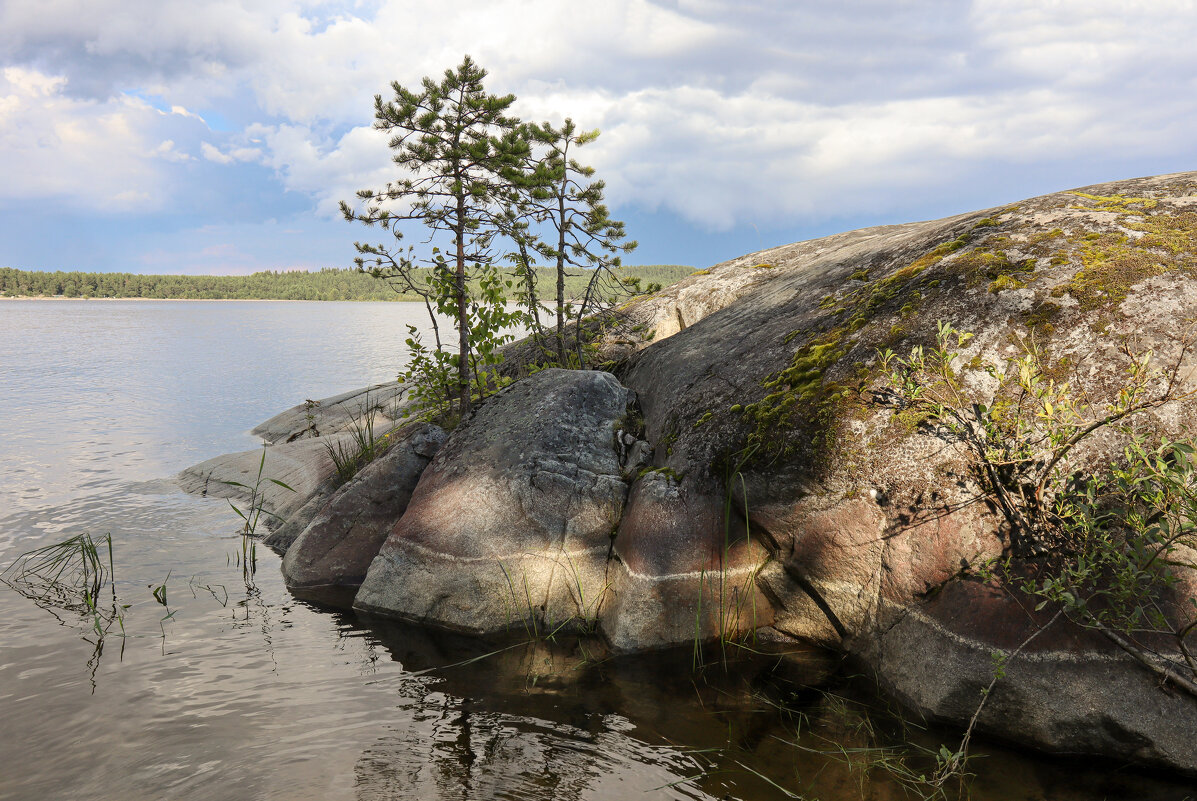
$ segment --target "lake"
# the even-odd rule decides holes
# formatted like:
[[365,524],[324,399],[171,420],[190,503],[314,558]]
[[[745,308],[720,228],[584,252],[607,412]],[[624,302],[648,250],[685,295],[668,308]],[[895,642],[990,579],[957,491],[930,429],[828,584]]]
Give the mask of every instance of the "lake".
[[[238,519],[226,502],[183,495],[171,479],[180,469],[215,455],[256,446],[247,430],[288,406],[393,378],[404,363],[407,324],[423,325],[423,306],[398,303],[5,300],[0,312],[0,569],[27,551],[86,532],[111,536],[113,572],[124,627],[97,638],[87,616],[64,611],[0,585],[0,799],[584,799],[906,799],[901,771],[926,772],[935,760],[916,750],[955,742],[960,735],[902,721],[831,656],[807,649],[755,657],[739,648],[680,651],[597,661],[582,643],[530,643],[487,656],[478,642],[312,606],[288,595],[279,575],[279,558],[262,547],[252,576],[239,563]],[[1189,785],[1117,768],[1055,761],[977,743],[973,799],[1182,799],[1193,795]]]

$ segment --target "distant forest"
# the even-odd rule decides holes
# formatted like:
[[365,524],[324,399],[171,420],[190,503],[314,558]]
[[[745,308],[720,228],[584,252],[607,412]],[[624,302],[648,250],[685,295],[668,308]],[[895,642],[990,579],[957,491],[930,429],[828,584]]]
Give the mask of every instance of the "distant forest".
[[[0,268],[0,297],[133,298],[168,299],[248,299],[342,301],[390,301],[419,300],[418,295],[397,293],[384,281],[352,269],[327,268],[315,272],[297,271],[266,271],[244,276],[172,275],[146,275],[123,273],[47,272]],[[651,283],[668,285],[692,273],[693,267],[674,265],[649,265],[621,267],[621,277],[639,277],[645,286]],[[556,278],[553,269],[537,267],[539,295],[546,300],[555,293]],[[580,296],[589,278],[589,271],[573,270],[566,281],[566,295],[572,298]]]

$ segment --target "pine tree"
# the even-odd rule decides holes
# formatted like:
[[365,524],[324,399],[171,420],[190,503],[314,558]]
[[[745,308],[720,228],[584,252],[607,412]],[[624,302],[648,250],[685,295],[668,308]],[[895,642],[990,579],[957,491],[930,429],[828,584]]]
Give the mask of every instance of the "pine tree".
[[560,129],[555,129],[548,123],[527,127],[529,137],[545,148],[544,156],[536,163],[534,174],[525,181],[540,222],[547,225],[548,241],[540,241],[538,251],[551,261],[556,271],[556,355],[561,364],[567,364],[565,280],[570,267],[590,269],[590,281],[576,311],[575,349],[580,367],[584,365],[582,319],[602,301],[602,288],[621,284],[616,271],[621,262],[618,254],[632,251],[638,243],[625,240],[624,224],[611,218],[603,201],[604,181],[592,180],[595,170],[578,162],[571,151],[597,139],[600,131],[580,131],[568,117]]
[[[344,218],[378,226],[391,233],[396,243],[403,237],[398,224],[415,220],[430,229],[432,241],[446,242],[447,256],[436,246],[429,261],[435,269],[432,281],[423,285],[426,301],[454,315],[458,338],[456,392],[462,417],[471,413],[471,360],[472,350],[469,283],[472,271],[484,280],[494,275],[485,271],[493,261],[492,241],[500,231],[503,199],[511,191],[510,173],[528,153],[529,143],[519,133],[519,121],[506,114],[515,97],[489,95],[482,84],[487,73],[467,55],[459,66],[446,72],[439,83],[426,76],[418,90],[410,90],[393,81],[394,99],[384,102],[381,95],[375,97],[375,129],[392,134],[389,145],[403,176],[380,190],[365,189],[356,193],[365,208],[358,212],[342,201],[341,210]],[[380,275],[389,276],[415,290],[413,250],[391,246],[354,243],[359,253],[358,265]]]

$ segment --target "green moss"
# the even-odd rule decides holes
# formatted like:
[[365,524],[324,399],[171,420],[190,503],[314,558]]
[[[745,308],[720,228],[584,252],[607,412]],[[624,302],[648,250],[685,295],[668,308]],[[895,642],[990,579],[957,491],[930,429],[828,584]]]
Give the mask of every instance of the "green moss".
[[943,243],[937,246],[912,263],[910,267],[916,269],[920,272],[927,267],[941,260],[946,256],[959,250],[967,245],[973,236],[970,231],[948,242]]
[[617,435],[620,431],[629,433],[638,438],[643,438],[645,429],[645,422],[642,413],[637,408],[630,408],[622,416],[614,421],[612,425],[613,430]]
[[769,263],[758,263],[749,267],[749,269],[775,269],[776,265]]
[[1053,295],[1071,294],[1085,310],[1116,305],[1126,298],[1132,286],[1150,277],[1178,271],[1197,273],[1197,212],[1148,215],[1126,224],[1130,229],[1142,232],[1142,236],[1132,240],[1121,232],[1086,234],[1078,254],[1081,265],[1070,281],[1057,288]]
[[[1102,196],[1079,192],[1069,192],[1074,196],[1092,201],[1093,207],[1077,206],[1071,207],[1076,209],[1093,208],[1103,211],[1111,211],[1126,214],[1144,214],[1158,206],[1158,200],[1153,198],[1139,198],[1129,197],[1119,194],[1108,196]],[[1139,208],[1131,208],[1135,205]]]
[[909,333],[907,327],[900,324],[893,324],[882,344],[882,348],[891,348],[901,343]]
[[679,434],[676,418],[671,417],[667,422],[661,435],[656,444],[656,448],[663,449],[667,457],[673,454],[673,445],[677,441]]
[[[798,338],[799,344],[788,365],[761,382],[766,394],[754,403],[731,407],[748,429],[740,453],[753,453],[753,460],[782,458],[801,453],[810,458],[805,466],[816,470],[852,438],[844,426],[845,421],[868,410],[862,398],[877,366],[858,362],[855,370],[846,374],[839,364],[861,341],[855,335],[882,315],[897,314],[900,320],[885,333],[870,336],[871,345],[897,346],[909,338],[927,293],[963,280],[971,283],[989,281],[1002,288],[1024,285],[1034,279],[1035,258],[1012,261],[1005,252],[991,249],[1010,241],[1010,237],[989,235],[981,242],[977,231],[994,228],[983,220],[967,231],[937,245],[887,275],[868,281],[868,270],[853,271],[851,278],[864,284],[848,284],[837,293],[821,298],[817,307],[823,311],[819,328],[793,330],[783,338],[786,344]],[[705,414],[695,426],[709,421]],[[939,274],[923,275],[934,267]]]
[[991,217],[986,217],[976,223],[975,228],[989,227],[993,227],[999,224],[995,218]]
[[712,272],[710,268],[704,268],[706,269],[697,270],[690,275],[692,276],[703,276],[708,275]]
[[1048,336],[1055,332],[1056,328],[1054,322],[1061,312],[1060,306],[1050,301],[1043,301],[1038,303],[1028,312],[1023,315],[1023,322],[1031,331],[1042,336]]
[[693,428],[697,428],[707,423],[713,418],[714,414],[712,411],[707,411],[693,423]]
[[795,412],[801,412],[805,423],[815,422],[822,417],[827,404],[838,397],[839,387],[824,380],[826,371],[837,363],[849,349],[842,329],[836,328],[810,341],[796,351],[788,367],[769,377],[762,385],[768,392],[760,401],[742,406],[740,413],[750,427],[744,449],[765,456],[776,456],[791,452],[794,446],[783,444],[784,438],[777,435],[793,427]]
[[908,408],[895,413],[892,418],[892,423],[898,430],[903,438],[915,432],[932,417],[930,411]]
[[996,293],[1005,290],[1014,290],[1024,288],[1027,284],[1027,282],[1014,275],[1001,275],[989,284],[988,289],[989,293]]

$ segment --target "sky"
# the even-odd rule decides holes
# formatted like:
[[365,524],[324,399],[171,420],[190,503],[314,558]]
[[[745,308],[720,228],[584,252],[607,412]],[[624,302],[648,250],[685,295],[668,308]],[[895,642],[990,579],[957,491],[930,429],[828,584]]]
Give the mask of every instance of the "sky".
[[383,135],[373,130],[373,97],[453,68],[467,53],[488,70],[488,91],[518,96],[513,112],[530,121],[571,119],[602,134],[578,154],[605,180],[611,212],[641,244],[626,262],[708,265],[760,249],[869,225],[931,219],[1103,181],[1197,169],[1197,0],[843,0],[839,2],[679,0],[457,0],[453,2],[265,0],[0,0],[0,265],[27,269],[226,274],[352,266],[354,240],[372,236],[337,213],[338,201],[399,176]]

